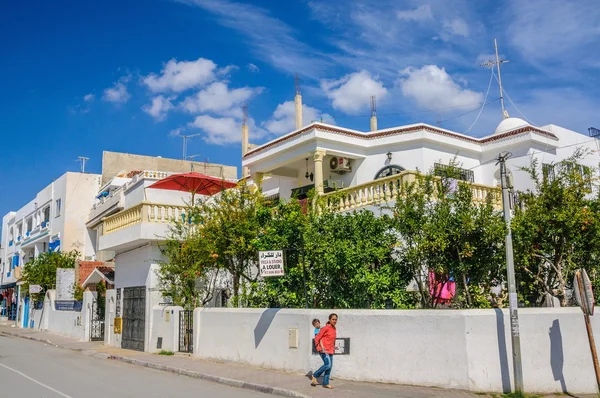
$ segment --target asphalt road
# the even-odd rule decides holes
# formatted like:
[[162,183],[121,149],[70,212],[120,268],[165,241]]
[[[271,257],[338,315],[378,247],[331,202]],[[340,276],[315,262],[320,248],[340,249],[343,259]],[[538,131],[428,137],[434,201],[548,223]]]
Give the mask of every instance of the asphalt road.
[[0,398],[18,397],[37,398],[130,398],[146,397],[169,398],[209,397],[220,398],[264,398],[268,395],[220,385],[213,383],[109,360],[97,359],[66,350],[48,346],[42,343],[0,336]]

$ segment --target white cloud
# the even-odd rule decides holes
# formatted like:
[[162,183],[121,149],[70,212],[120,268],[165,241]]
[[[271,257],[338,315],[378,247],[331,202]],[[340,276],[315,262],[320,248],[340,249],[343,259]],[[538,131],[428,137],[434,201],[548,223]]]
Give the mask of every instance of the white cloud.
[[230,90],[225,82],[215,82],[193,96],[187,97],[180,105],[182,108],[191,113],[197,113],[206,112],[234,114],[241,118],[241,110],[233,108],[239,108],[242,104],[253,96],[262,92],[262,88],[256,88],[244,87]]
[[126,103],[131,97],[130,93],[128,92],[127,88],[124,83],[128,81],[129,78],[123,78],[119,81],[114,83],[113,87],[105,89],[104,92],[103,99],[108,102],[117,103],[115,104],[122,103]]
[[[288,133],[295,130],[295,105],[294,101],[287,101],[278,105],[270,119],[262,124],[263,127],[271,133],[279,135]],[[303,104],[302,112],[303,120],[303,125],[307,125],[318,119],[321,113],[318,109]]]
[[252,63],[249,63],[247,66],[248,69],[252,72],[256,73],[260,72],[260,68],[256,65]]
[[[201,115],[196,117],[194,121],[188,124],[189,127],[198,128],[204,131],[207,134],[203,138],[207,143],[219,145],[224,145],[241,142],[241,120],[231,117],[214,117],[207,115]],[[253,118],[248,119],[248,129],[251,140],[257,140],[265,136],[266,132],[257,126]]]
[[455,107],[461,109],[472,109],[482,102],[483,98],[483,94],[461,87],[444,69],[434,65],[426,65],[419,69],[409,67],[400,72],[401,78],[399,82],[403,95],[415,99],[420,107],[427,109],[434,109],[450,107]]
[[446,41],[450,40],[453,36],[457,36],[468,37],[469,35],[469,28],[467,23],[463,19],[459,18],[455,18],[451,20],[447,20],[443,22],[443,30],[440,35],[443,40]]
[[152,99],[151,103],[146,105],[142,107],[143,111],[150,115],[158,121],[164,120],[168,111],[174,108],[171,102],[174,98],[167,98],[162,95],[158,95]]
[[433,14],[430,5],[422,5],[417,8],[413,10],[401,10],[396,13],[398,19],[419,21],[432,20],[433,18]]
[[171,137],[180,137],[183,132],[185,131],[185,128],[181,127],[178,127],[178,128],[171,130],[168,135]]
[[92,93],[86,94],[83,98],[85,102],[93,102],[95,98],[95,95]]
[[[153,92],[181,92],[193,88],[200,87],[216,79],[217,66],[213,61],[204,58],[200,58],[194,61],[179,61],[172,59],[164,66],[159,75],[152,73],[142,79],[143,83]],[[228,72],[231,68],[226,68],[221,71]]]
[[331,99],[333,108],[349,114],[355,114],[368,108],[370,104],[370,97],[374,95],[379,99],[383,99],[387,94],[387,90],[380,81],[373,79],[367,71],[363,70],[362,71],[346,75],[342,78],[337,80],[321,80],[321,87],[329,99]]

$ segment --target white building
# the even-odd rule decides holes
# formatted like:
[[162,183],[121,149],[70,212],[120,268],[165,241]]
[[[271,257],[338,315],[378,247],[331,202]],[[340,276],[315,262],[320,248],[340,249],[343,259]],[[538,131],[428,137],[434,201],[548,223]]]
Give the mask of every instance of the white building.
[[[7,213],[2,219],[2,239],[1,244],[3,248],[2,261],[3,268],[0,277],[0,293],[9,294],[9,301],[20,302],[12,297],[19,297],[18,283],[21,277],[23,265],[43,252],[52,251],[65,251],[78,250],[84,258],[90,240],[87,229],[85,224],[96,193],[100,185],[100,175],[81,173],[67,172],[43,189],[28,203],[19,210]],[[27,324],[27,319],[22,319],[23,324]],[[19,313],[27,314],[27,311],[19,311]]]
[[[231,180],[237,180],[237,167],[152,157],[105,152],[103,158],[103,185],[96,194],[96,201],[89,215],[87,226],[95,242],[91,251],[104,260],[114,259],[116,297],[110,297],[107,306],[108,313],[123,320],[122,334],[114,334],[112,325],[106,325],[108,344],[126,348],[147,351],[150,344],[157,344],[150,341],[152,308],[164,302],[158,283],[157,270],[163,258],[159,245],[169,234],[172,218],[180,219],[191,199],[190,194],[185,192],[155,189],[149,189],[150,185],[172,174],[188,172],[192,170],[211,176]],[[148,165],[157,169],[147,169]]]
[[440,176],[454,160],[462,167],[461,179],[472,183],[475,200],[483,200],[488,192],[496,190],[499,184],[499,167],[496,163],[500,153],[506,151],[513,153],[507,164],[517,190],[533,189],[533,181],[521,168],[530,165],[533,158],[537,158],[540,167],[549,170],[550,164],[569,158],[579,147],[590,151],[580,163],[597,171],[598,165],[599,140],[555,125],[535,127],[518,118],[508,118],[503,120],[492,134],[482,138],[475,138],[449,130],[425,124],[416,124],[366,132],[320,123],[313,123],[244,153],[242,164],[252,180],[260,185],[266,196],[276,195],[286,199],[295,196],[302,199],[312,187],[326,196],[334,191],[345,193],[341,206],[342,210],[354,209],[375,204],[391,197],[396,193],[387,191],[392,181],[409,179],[418,171],[425,173],[432,171]]

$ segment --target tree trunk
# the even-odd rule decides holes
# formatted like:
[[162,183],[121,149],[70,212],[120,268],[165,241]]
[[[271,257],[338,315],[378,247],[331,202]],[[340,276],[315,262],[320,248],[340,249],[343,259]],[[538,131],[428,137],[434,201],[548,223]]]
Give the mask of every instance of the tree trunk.
[[467,303],[468,306],[471,307],[472,303],[471,297],[468,286],[467,281],[466,274],[463,273],[462,277],[463,281],[463,286],[464,286]]
[[240,280],[240,274],[236,271],[233,275],[233,290],[234,298],[235,303],[239,306],[240,300],[239,296]]

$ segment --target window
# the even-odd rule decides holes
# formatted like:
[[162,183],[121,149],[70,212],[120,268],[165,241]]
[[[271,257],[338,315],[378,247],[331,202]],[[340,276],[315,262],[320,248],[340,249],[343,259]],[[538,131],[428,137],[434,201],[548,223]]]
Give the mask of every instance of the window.
[[399,174],[406,170],[402,167],[397,165],[389,165],[384,167],[377,172],[375,176],[375,179],[379,179],[388,177],[394,175]]
[[50,218],[50,206],[48,206],[44,208],[43,213],[43,222],[48,222]]
[[61,200],[60,198],[56,200],[56,208],[55,217],[59,217],[61,214]]
[[474,173],[472,170],[464,169],[454,166],[450,165],[446,165],[439,163],[434,163],[434,175],[436,176],[456,179],[472,183],[474,182]]
[[32,231],[33,227],[33,217],[30,217],[26,222],[26,233],[28,233]]

